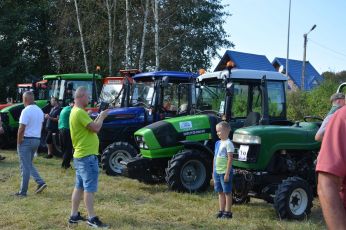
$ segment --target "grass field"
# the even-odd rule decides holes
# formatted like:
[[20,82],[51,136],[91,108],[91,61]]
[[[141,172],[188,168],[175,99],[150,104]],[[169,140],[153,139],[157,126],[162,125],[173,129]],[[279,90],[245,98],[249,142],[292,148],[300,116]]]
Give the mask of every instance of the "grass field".
[[[311,216],[305,221],[279,221],[272,206],[261,200],[252,199],[250,203],[245,205],[233,206],[234,219],[230,220],[219,220],[214,218],[217,208],[217,196],[211,189],[207,192],[199,194],[176,193],[168,190],[165,184],[155,185],[148,185],[122,177],[110,177],[101,172],[99,180],[99,190],[96,194],[96,202],[95,206],[96,212],[104,222],[110,225],[110,229],[264,229],[326,229],[319,204],[315,199]],[[70,212],[70,198],[74,183],[74,173],[73,169],[65,170],[60,169],[61,159],[45,159],[39,156],[34,161],[41,175],[46,181],[48,187],[42,194],[34,195],[36,185],[34,181],[30,179],[29,192],[27,198],[18,198],[10,195],[19,190],[20,178],[18,160],[15,151],[1,151],[1,155],[6,156],[5,160],[0,163],[0,229],[89,229],[85,222],[75,226],[68,226],[67,222]],[[80,212],[85,215],[86,211],[82,204]]]

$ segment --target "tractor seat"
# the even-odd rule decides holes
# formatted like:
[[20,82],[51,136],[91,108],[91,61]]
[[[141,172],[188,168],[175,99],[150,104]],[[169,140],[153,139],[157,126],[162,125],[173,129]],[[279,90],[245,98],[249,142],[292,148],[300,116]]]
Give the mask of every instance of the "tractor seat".
[[252,126],[257,125],[259,124],[260,116],[261,115],[257,112],[250,112],[246,118],[244,122],[244,127]]

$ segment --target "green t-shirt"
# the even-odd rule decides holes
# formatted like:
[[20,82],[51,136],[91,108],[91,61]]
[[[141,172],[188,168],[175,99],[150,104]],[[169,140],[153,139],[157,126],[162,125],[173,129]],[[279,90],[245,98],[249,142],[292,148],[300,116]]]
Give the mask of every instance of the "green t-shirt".
[[73,158],[80,158],[85,157],[91,155],[98,155],[99,145],[99,141],[98,137],[96,133],[91,131],[86,126],[93,121],[85,110],[75,106],[71,111],[69,124],[70,126],[70,130],[72,142],[74,149],[74,153]]
[[72,108],[71,106],[67,106],[65,107],[64,107],[60,113],[58,124],[58,129],[69,129],[69,118]]

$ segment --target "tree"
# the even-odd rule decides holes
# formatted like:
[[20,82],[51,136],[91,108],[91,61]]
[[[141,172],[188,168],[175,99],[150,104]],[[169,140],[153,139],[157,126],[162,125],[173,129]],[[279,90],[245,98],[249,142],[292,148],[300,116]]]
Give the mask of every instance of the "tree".
[[79,10],[77,0],[74,0],[75,7],[77,20],[78,26],[79,31],[80,35],[81,44],[82,48],[84,61],[85,65],[85,69],[86,73],[89,73],[89,69],[88,65],[86,52],[84,38],[82,30],[82,26],[80,21]]
[[[3,101],[7,96],[14,97],[15,93],[16,84],[22,82],[29,82],[37,80],[45,73],[54,72],[52,57],[51,43],[52,39],[50,35],[53,28],[53,24],[49,16],[50,13],[54,13],[54,9],[49,8],[51,1],[38,0],[32,1],[4,0],[0,2],[0,89],[0,101]],[[9,95],[6,93],[5,86],[10,88]]]
[[144,68],[144,51],[146,38],[147,30],[148,21],[149,5],[149,0],[145,0],[144,18],[143,21],[143,30],[142,37],[141,48],[140,52],[138,68],[139,70],[143,70]]
[[112,18],[112,9],[115,8],[116,8],[116,0],[113,1],[109,0],[105,0],[106,8],[107,8],[108,24],[108,34],[109,38],[108,45],[108,58],[109,72],[109,76],[112,76],[112,71],[113,53],[113,45],[114,41],[113,34],[113,30],[112,23],[113,25]]

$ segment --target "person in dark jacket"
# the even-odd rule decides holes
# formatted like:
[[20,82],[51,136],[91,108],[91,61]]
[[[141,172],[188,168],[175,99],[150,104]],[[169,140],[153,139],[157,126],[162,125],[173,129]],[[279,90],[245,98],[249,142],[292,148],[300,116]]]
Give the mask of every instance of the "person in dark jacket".
[[53,157],[53,142],[52,137],[53,133],[58,133],[58,124],[59,116],[61,109],[59,105],[58,99],[54,97],[52,97],[50,101],[52,107],[50,112],[49,114],[45,114],[46,124],[46,130],[47,132],[46,141],[48,149],[48,155],[45,157],[49,159]]

